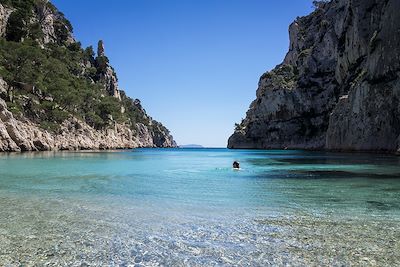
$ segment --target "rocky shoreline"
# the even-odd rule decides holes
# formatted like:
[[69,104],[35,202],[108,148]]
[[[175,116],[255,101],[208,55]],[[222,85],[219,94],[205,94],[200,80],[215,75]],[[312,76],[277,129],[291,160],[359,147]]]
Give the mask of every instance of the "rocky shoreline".
[[172,138],[157,141],[143,125],[137,125],[142,132],[138,137],[134,135],[137,134],[126,126],[116,123],[113,129],[96,130],[85,123],[72,116],[61,125],[61,134],[54,134],[42,129],[37,125],[31,122],[27,119],[19,120],[8,110],[5,101],[0,98],[0,152],[25,151],[73,150],[112,149],[124,149],[142,147],[175,147],[176,145]]

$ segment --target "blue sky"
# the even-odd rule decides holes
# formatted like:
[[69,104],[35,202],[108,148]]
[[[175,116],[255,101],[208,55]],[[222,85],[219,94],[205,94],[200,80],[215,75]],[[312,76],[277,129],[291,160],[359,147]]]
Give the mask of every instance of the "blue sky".
[[298,16],[306,15],[312,11],[312,0],[294,0],[290,1],[272,0],[119,0],[112,1],[106,0],[51,0],[71,22],[74,28],[74,34],[84,47],[92,45],[96,48],[99,38],[104,41],[106,54],[117,73],[120,87],[132,98],[139,98],[148,113],[169,128],[178,144],[189,144],[193,143],[211,147],[225,147],[229,136],[233,131],[235,122],[240,122],[254,97],[260,75],[281,62],[288,48],[288,26]]

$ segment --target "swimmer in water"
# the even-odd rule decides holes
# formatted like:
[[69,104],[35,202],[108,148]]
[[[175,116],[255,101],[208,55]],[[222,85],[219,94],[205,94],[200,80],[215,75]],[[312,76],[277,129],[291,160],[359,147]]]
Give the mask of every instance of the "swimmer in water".
[[233,169],[238,169],[236,170],[240,169],[240,165],[238,161],[234,161],[233,164]]

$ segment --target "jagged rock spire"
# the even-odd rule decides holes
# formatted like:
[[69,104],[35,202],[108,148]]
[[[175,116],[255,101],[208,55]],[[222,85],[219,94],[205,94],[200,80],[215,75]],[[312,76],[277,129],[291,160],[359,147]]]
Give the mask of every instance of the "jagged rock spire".
[[105,56],[104,44],[105,43],[101,40],[98,41],[98,46],[97,53],[99,57],[104,56]]
[[101,40],[99,40],[98,45],[96,62],[99,75],[99,79],[100,83],[104,84],[105,88],[105,89],[109,94],[110,95],[120,100],[121,100],[120,90],[119,89],[118,84],[118,80],[115,72],[108,62],[108,58],[105,55],[104,46],[104,42]]

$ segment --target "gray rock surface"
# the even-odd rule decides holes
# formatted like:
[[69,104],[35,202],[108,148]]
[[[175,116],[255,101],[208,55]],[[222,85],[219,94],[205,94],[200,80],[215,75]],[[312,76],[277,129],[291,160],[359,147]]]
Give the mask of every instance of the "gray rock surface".
[[[97,130],[90,126],[86,123],[72,116],[65,120],[61,126],[60,133],[51,133],[43,129],[38,125],[25,118],[21,118],[17,119],[8,109],[6,102],[0,96],[0,152],[11,151],[34,151],[57,150],[103,149],[118,149],[142,147],[175,147],[177,146],[170,133],[165,130],[149,117],[146,117],[156,129],[149,129],[149,127],[141,123],[136,123],[136,130],[132,130],[126,125],[114,123],[114,127],[102,130]],[[0,94],[7,91],[8,84],[0,77]],[[140,104],[140,100],[136,100],[138,106],[143,114],[147,116]]]
[[[62,39],[67,44],[71,44],[75,41],[72,35],[71,29],[69,29],[67,25],[62,21],[63,19],[61,15],[50,8],[49,5],[42,4],[36,15],[37,22],[40,23],[43,34],[42,42],[45,44],[50,43],[57,43]],[[67,36],[60,38],[60,32],[65,32]],[[47,2],[49,1],[44,1]]]
[[[32,12],[32,16],[28,24],[34,24],[39,23],[42,33],[41,37],[37,40],[39,44],[58,43],[62,42],[67,45],[74,43],[75,41],[70,28],[62,14],[58,12],[48,0],[37,1],[35,12]],[[16,10],[5,5],[0,4],[0,37],[5,37],[8,20],[11,14],[16,11]]]
[[5,7],[4,6],[0,4],[0,37],[4,37],[6,30],[7,22],[10,15],[12,13],[12,9]]
[[273,70],[262,75],[260,79],[256,98],[250,106],[245,119],[237,125],[234,133],[228,140],[228,148],[268,148],[354,150],[377,151],[388,151],[393,152],[399,149],[400,129],[400,1],[396,0],[377,1],[373,0],[335,0],[320,5],[312,14],[297,19],[289,28],[290,42],[289,50],[283,62]]
[[5,101],[0,98],[0,152],[11,151],[34,151],[57,150],[76,150],[99,149],[120,149],[142,147],[172,147],[176,146],[171,135],[165,133],[164,139],[160,141],[159,137],[153,136],[154,132],[150,131],[147,127],[141,124],[137,125],[138,133],[133,132],[130,128],[124,125],[117,124],[112,128],[101,130],[97,130],[91,127],[84,122],[72,116],[63,123],[59,134],[50,133],[42,128],[26,119],[20,120],[15,118],[12,113],[8,110]]
[[[98,69],[100,69],[99,77],[98,78],[100,83],[104,85],[104,89],[112,96],[118,99],[118,100],[122,100],[121,99],[120,89],[119,89],[117,76],[114,70],[109,63],[108,59],[105,55],[105,51],[104,44],[102,40],[101,39],[98,43],[98,50],[97,48],[98,54],[97,60]],[[106,59],[107,61],[103,61]]]

